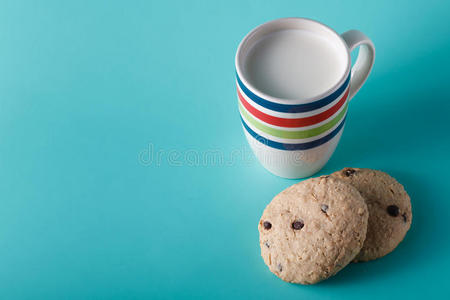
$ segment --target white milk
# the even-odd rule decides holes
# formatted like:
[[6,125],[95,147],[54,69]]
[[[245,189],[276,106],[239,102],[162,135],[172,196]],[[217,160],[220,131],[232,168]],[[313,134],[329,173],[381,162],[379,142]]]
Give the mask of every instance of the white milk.
[[328,41],[319,35],[305,30],[293,29],[274,32],[265,36],[252,47],[248,54],[245,67],[246,78],[255,88],[270,96],[288,99],[304,99],[318,96],[334,86],[344,74],[346,67],[346,61],[332,42]]

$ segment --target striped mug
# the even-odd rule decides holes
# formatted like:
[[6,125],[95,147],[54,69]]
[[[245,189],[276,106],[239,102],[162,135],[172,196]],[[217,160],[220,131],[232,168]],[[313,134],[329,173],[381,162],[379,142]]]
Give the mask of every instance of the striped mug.
[[[340,35],[327,26],[316,21],[303,18],[283,18],[260,25],[245,36],[238,47],[235,59],[238,105],[244,133],[252,150],[262,165],[273,174],[287,178],[299,178],[311,176],[322,168],[333,154],[343,132],[349,100],[355,95],[367,78],[373,66],[375,55],[375,49],[372,41],[359,31],[351,30]],[[361,45],[355,64],[351,67],[350,51]]]

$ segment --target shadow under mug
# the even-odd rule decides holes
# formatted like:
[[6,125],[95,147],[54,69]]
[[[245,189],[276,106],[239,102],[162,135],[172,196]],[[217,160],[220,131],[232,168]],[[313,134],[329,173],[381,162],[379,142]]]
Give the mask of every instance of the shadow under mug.
[[[372,41],[361,32],[356,30],[351,30],[340,35],[327,26],[316,21],[303,18],[283,18],[268,22],[257,27],[245,36],[238,47],[235,60],[238,102],[244,133],[252,150],[262,165],[269,171],[278,176],[286,178],[301,178],[310,176],[317,172],[327,163],[334,151],[340,139],[344,128],[348,102],[359,90],[367,78],[373,66],[375,55],[375,49]],[[245,77],[245,68],[247,55],[254,45],[265,36],[271,33],[289,29],[296,29],[307,30],[325,38],[332,43],[346,61],[346,67],[345,72],[333,87],[322,92],[319,96],[308,99],[284,99],[271,96],[264,93],[253,86]],[[356,62],[352,68],[350,54],[357,46],[361,46]]]

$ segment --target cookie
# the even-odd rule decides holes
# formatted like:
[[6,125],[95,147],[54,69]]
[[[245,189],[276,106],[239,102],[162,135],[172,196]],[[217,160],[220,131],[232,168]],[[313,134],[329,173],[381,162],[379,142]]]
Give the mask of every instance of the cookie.
[[383,172],[369,169],[347,168],[330,175],[341,179],[354,186],[361,194],[365,200],[369,210],[369,218],[367,236],[362,249],[355,259],[355,261],[367,261],[376,259],[389,253],[395,249],[405,236],[411,225],[412,219],[412,215],[410,198],[401,184],[389,175]]
[[323,177],[309,179],[296,184],[279,193],[264,210],[258,226],[260,237],[261,254],[270,271],[285,281],[304,284],[314,284],[335,274],[353,260],[360,250],[365,240],[368,218],[368,210],[364,200],[355,188],[341,180],[330,176],[322,176]]

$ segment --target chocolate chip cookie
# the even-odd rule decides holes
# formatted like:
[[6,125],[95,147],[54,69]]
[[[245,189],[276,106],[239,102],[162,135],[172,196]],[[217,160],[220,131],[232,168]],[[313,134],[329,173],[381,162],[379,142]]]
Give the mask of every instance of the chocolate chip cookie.
[[395,249],[405,236],[411,225],[412,219],[412,215],[410,198],[401,184],[389,175],[383,172],[369,169],[350,168],[346,168],[330,175],[339,178],[354,186],[361,194],[365,200],[369,211],[369,219],[366,239],[360,253],[356,256],[355,261],[367,261],[376,259],[389,253]]
[[335,274],[353,260],[360,250],[365,240],[368,221],[368,210],[364,200],[358,191],[351,185],[337,178],[328,175],[303,181],[288,188],[276,196],[264,211],[259,224],[261,254],[270,271],[285,281],[304,284],[314,284]]

